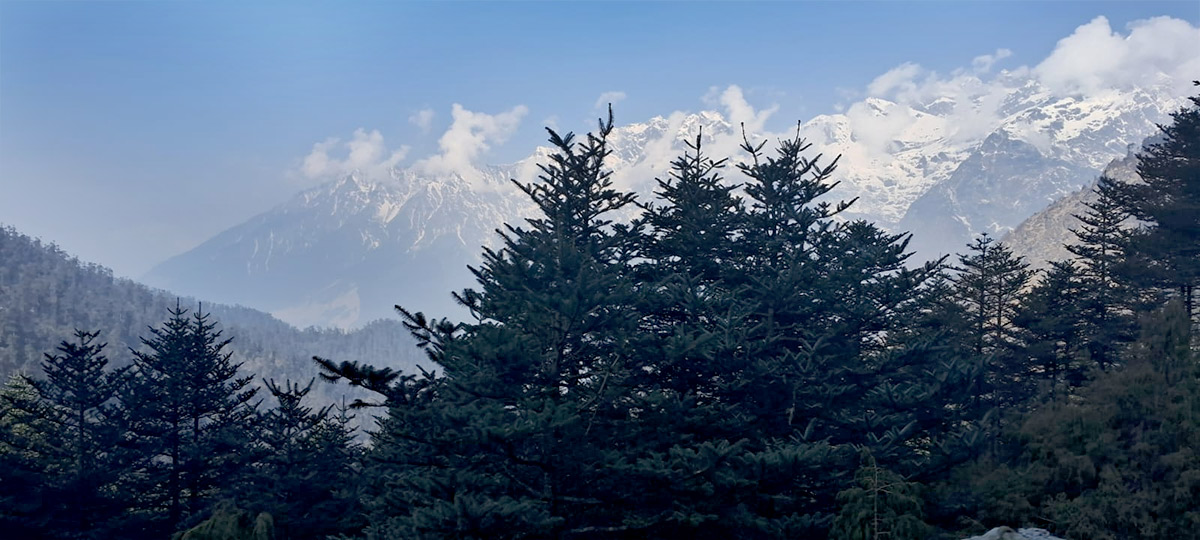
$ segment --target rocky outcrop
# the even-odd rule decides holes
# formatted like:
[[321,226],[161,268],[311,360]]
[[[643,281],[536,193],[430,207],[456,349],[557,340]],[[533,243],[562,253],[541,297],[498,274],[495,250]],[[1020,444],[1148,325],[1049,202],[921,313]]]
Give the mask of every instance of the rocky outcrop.
[[980,536],[971,537],[965,540],[1064,540],[1052,535],[1044,529],[1030,528],[1013,529],[1005,526],[995,528]]

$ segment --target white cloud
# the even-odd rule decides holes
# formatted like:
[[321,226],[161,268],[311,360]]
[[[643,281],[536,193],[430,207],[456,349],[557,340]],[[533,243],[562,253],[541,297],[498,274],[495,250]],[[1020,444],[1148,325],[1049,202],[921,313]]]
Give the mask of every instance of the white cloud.
[[744,124],[747,133],[760,133],[764,131],[766,121],[780,109],[778,103],[766,109],[757,110],[747,101],[740,86],[736,85],[729,85],[715,100],[725,109],[726,119],[735,126]]
[[[1099,17],[1079,27],[1069,36],[1060,40],[1052,53],[1035,67],[1020,66],[991,73],[997,63],[1013,56],[1013,52],[1003,48],[974,58],[969,66],[943,74],[929,70],[911,62],[902,64],[875,78],[865,88],[865,96],[884,98],[920,110],[927,109],[949,121],[951,139],[964,140],[984,136],[999,124],[1004,99],[1030,76],[1059,98],[1076,94],[1091,95],[1113,89],[1123,89],[1140,85],[1170,83],[1176,95],[1190,94],[1190,82],[1200,70],[1200,29],[1183,20],[1162,17],[1133,22],[1125,34],[1112,30],[1106,18]],[[888,115],[870,119],[853,105],[846,108],[846,115],[857,114],[856,135],[874,141],[883,141],[902,128],[902,120]]]
[[425,108],[411,115],[408,119],[410,123],[418,127],[422,133],[428,133],[432,126],[432,121],[435,115],[435,111],[431,108]]
[[[320,179],[347,174],[356,171],[374,177],[384,175],[406,158],[409,149],[406,145],[394,150],[388,149],[381,134],[378,130],[367,131],[361,128],[356,130],[351,140],[343,142],[339,139],[333,138],[314,144],[311,152],[304,158],[301,168],[302,174],[309,179]],[[332,154],[343,153],[343,158]]]
[[867,95],[881,97],[894,92],[910,92],[917,87],[915,79],[925,71],[917,64],[908,62],[894,68],[875,78],[867,87]]
[[975,57],[972,61],[972,67],[975,73],[985,73],[990,72],[995,63],[999,61],[1012,56],[1012,50],[1002,48],[996,50],[993,54],[987,55],[982,55]]
[[474,167],[476,159],[493,145],[505,142],[516,130],[521,120],[529,112],[525,105],[519,105],[508,111],[492,115],[468,110],[456,103],[452,108],[452,124],[439,140],[440,153],[419,161],[413,166],[429,174],[458,174],[469,181],[477,183],[476,187],[483,188],[487,187],[478,184],[483,175]]
[[594,107],[596,109],[604,109],[610,104],[614,105],[622,100],[626,99],[627,95],[624,91],[608,91],[601,93],[595,102]]
[[1058,42],[1053,52],[1032,70],[1042,82],[1057,92],[1087,94],[1113,88],[1123,88],[1150,83],[1169,82],[1184,93],[1200,69],[1200,29],[1183,20],[1166,17],[1158,17],[1130,23],[1128,34],[1124,35],[1113,30],[1105,17],[1097,17]]

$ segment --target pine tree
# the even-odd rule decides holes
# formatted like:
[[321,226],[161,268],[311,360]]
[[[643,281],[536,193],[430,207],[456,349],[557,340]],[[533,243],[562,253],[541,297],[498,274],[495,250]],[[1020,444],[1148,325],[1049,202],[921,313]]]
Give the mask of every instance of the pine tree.
[[1083,324],[1083,312],[1089,305],[1085,296],[1086,287],[1079,277],[1080,271],[1072,261],[1053,262],[1042,278],[1026,297],[1013,323],[1025,331],[1026,353],[1030,359],[1031,377],[1045,384],[1044,394],[1052,402],[1066,389],[1081,385],[1086,375],[1087,367],[1081,359],[1089,343]]
[[870,453],[864,450],[862,454],[862,463],[855,475],[856,486],[839,493],[838,498],[843,504],[830,535],[830,540],[921,540],[929,537],[931,529],[923,520],[923,501],[919,491],[920,486],[891,471],[881,467]]
[[1122,202],[1129,213],[1149,225],[1140,230],[1131,244],[1148,284],[1172,290],[1182,301],[1189,318],[1194,321],[1197,313],[1196,290],[1200,284],[1200,96],[1192,96],[1190,105],[1173,114],[1173,123],[1161,127],[1163,141],[1146,146],[1138,156],[1138,171],[1143,183],[1124,185]]
[[1093,203],[1085,203],[1088,209],[1086,213],[1074,216],[1081,222],[1081,227],[1072,230],[1077,242],[1065,246],[1080,262],[1079,275],[1082,286],[1079,291],[1081,304],[1081,332],[1090,361],[1104,371],[1118,361],[1121,347],[1133,339],[1132,310],[1134,306],[1133,292],[1122,274],[1128,260],[1127,252],[1130,247],[1130,232],[1125,225],[1131,216],[1120,202],[1122,186],[1114,180],[1101,176],[1095,189],[1097,200]]
[[177,306],[169,311],[170,317],[159,327],[150,329],[152,338],[142,338],[146,351],[133,351],[133,366],[118,395],[127,434],[124,446],[125,472],[133,498],[127,526],[141,531],[127,534],[169,534],[187,521],[204,513],[218,491],[234,478],[246,461],[242,451],[247,445],[256,403],[254,399],[257,389],[250,387],[251,377],[238,377],[239,367],[224,350],[230,342],[201,309],[188,317],[188,310]]
[[635,267],[645,305],[640,307],[644,331],[659,337],[654,343],[661,349],[639,353],[658,356],[661,360],[654,368],[654,379],[678,393],[690,392],[715,398],[713,386],[722,368],[713,364],[732,354],[731,349],[744,345],[737,340],[721,339],[720,328],[740,324],[739,313],[735,308],[730,273],[735,265],[735,238],[742,230],[744,217],[742,201],[732,193],[738,186],[725,182],[720,173],[728,160],[713,160],[703,154],[701,134],[688,143],[684,155],[675,159],[667,179],[656,179],[658,204],[648,204],[642,218],[646,228],[640,253],[645,262]]
[[51,527],[64,537],[85,538],[104,536],[101,527],[114,512],[115,504],[109,491],[115,481],[112,452],[118,436],[112,401],[116,395],[116,385],[121,374],[106,371],[108,361],[102,352],[106,344],[95,342],[100,333],[75,330],[75,341],[62,341],[55,354],[46,353],[43,368],[45,379],[28,381],[36,388],[42,403],[41,410],[52,429],[45,434],[54,450],[43,458],[52,472],[46,479],[51,491],[47,497],[55,513]]
[[753,306],[741,300],[748,288],[741,271],[746,252],[737,243],[747,229],[743,203],[733,193],[737,185],[725,182],[719,173],[726,160],[709,160],[701,151],[701,136],[673,164],[670,178],[659,181],[659,205],[650,205],[644,218],[649,230],[643,238],[644,263],[638,266],[645,334],[654,338],[642,341],[636,354],[643,366],[636,406],[645,432],[636,437],[644,449],[642,457],[621,470],[630,483],[625,490],[626,520],[644,524],[642,538],[720,538],[762,535],[805,535],[827,528],[827,512],[810,506],[807,493],[822,485],[835,451],[822,441],[805,441],[804,425],[788,428],[785,432],[763,433],[765,426],[776,421],[782,411],[765,411],[757,401],[752,373],[768,364],[759,355],[770,344],[752,337]]
[[[389,417],[382,427],[376,459],[398,464],[387,471],[394,483],[380,494],[388,505],[372,518],[367,537],[508,538],[552,538],[590,533],[613,535],[637,526],[612,519],[616,464],[629,444],[631,415],[626,374],[633,368],[627,350],[637,324],[629,267],[636,236],[608,216],[634,201],[632,195],[616,191],[604,166],[612,117],[582,143],[550,131],[550,140],[557,150],[535,184],[517,184],[539,208],[539,217],[527,219],[527,227],[505,226],[500,250],[485,250],[483,266],[472,269],[480,287],[456,294],[476,321],[450,328],[405,310],[408,322],[442,369],[441,378],[430,389],[437,397],[420,405],[422,397],[395,390]],[[397,385],[423,384],[411,378]],[[413,398],[414,408],[397,402]],[[433,428],[412,428],[421,422]]]
[[959,256],[959,266],[954,269],[954,294],[958,303],[963,306],[967,325],[963,335],[968,341],[982,372],[982,383],[970,406],[976,410],[971,416],[990,414],[993,433],[998,433],[1004,419],[1004,414],[1025,401],[1032,393],[1032,374],[1021,350],[1020,330],[1015,323],[1024,288],[1033,274],[1024,260],[1012,254],[1011,250],[984,234],[969,246],[970,252]]
[[276,407],[262,414],[255,439],[260,449],[260,457],[242,480],[238,495],[242,509],[270,514],[274,523],[274,537],[279,540],[323,538],[341,533],[349,533],[356,522],[352,517],[356,510],[353,467],[358,458],[346,410],[337,411],[330,405],[316,410],[304,403],[314,381],[302,386],[287,380],[282,386],[268,379],[264,385],[277,402]]
[[53,538],[53,509],[46,501],[46,477],[54,473],[49,465],[54,449],[47,435],[55,430],[48,420],[40,396],[27,377],[18,374],[10,377],[0,391],[0,526],[5,533],[16,538]]

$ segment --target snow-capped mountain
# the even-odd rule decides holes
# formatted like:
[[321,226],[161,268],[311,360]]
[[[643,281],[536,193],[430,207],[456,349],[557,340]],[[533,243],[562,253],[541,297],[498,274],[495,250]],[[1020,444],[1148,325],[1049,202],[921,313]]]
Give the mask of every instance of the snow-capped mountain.
[[912,245],[921,260],[961,251],[974,236],[985,232],[1001,238],[1026,219],[1055,201],[1092,183],[1108,162],[1126,155],[1131,144],[1138,143],[1157,130],[1156,123],[1165,121],[1182,102],[1179,98],[1151,88],[1122,92],[1113,91],[1087,97],[1056,97],[1031,82],[1012,92],[1000,110],[1006,113],[995,130],[987,135],[954,170],[949,177],[937,183],[911,203],[896,228],[914,233]]
[[[481,246],[496,242],[494,230],[505,222],[520,224],[533,208],[507,179],[534,181],[550,150],[541,146],[525,159],[509,165],[483,167],[466,175],[422,172],[420,167],[393,170],[386,179],[353,174],[301,193],[285,203],[159,265],[145,277],[148,283],[189,294],[266,309],[292,324],[354,326],[392,314],[393,303],[434,314],[460,316],[448,293],[474,283],[465,265],[478,263]],[[868,97],[839,114],[817,116],[801,126],[801,133],[827,161],[841,154],[831,200],[859,199],[844,217],[869,219],[888,229],[912,231],[919,260],[961,250],[973,235],[986,231],[999,237],[1051,202],[1092,182],[1104,165],[1153,132],[1180,103],[1178,97],[1151,89],[1075,97],[1058,97],[1031,80],[1012,77],[1000,98],[940,96],[918,105]],[[741,128],[718,112],[678,113],[618,127],[610,137],[612,152],[609,162],[616,185],[651,199],[655,177],[665,177],[670,163],[703,129],[704,149],[711,157],[743,160]],[[724,174],[732,182],[741,182],[740,173],[731,165]],[[772,141],[791,134],[763,134]]]
[[[224,232],[188,252],[160,264],[145,277],[154,285],[260,307],[297,326],[320,325],[349,327],[392,314],[392,306],[397,303],[420,310],[447,308],[450,289],[470,284],[466,264],[475,262],[479,247],[494,241],[493,229],[505,219],[525,213],[518,200],[501,190],[481,193],[477,186],[456,174],[427,179],[405,170],[396,170],[390,179],[369,181],[354,173],[322,186],[299,193],[286,203]],[[498,168],[484,169],[486,183],[497,185],[509,175]]]

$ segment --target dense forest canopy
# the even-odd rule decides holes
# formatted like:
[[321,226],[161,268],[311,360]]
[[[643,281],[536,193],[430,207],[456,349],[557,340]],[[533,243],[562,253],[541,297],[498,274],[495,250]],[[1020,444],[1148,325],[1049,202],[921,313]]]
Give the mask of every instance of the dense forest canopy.
[[[837,180],[837,158],[816,155],[800,136],[776,142],[745,140],[740,156],[708,156],[699,136],[658,181],[655,201],[641,201],[616,187],[607,168],[611,115],[583,138],[549,131],[553,151],[536,182],[519,185],[539,214],[498,231],[503,241],[472,269],[477,286],[453,294],[471,315],[465,322],[431,318],[409,306],[399,308],[403,323],[427,357],[417,370],[370,364],[380,357],[403,358],[411,342],[389,342],[386,351],[320,350],[321,332],[287,333],[288,347],[311,347],[309,375],[281,381],[253,357],[234,354],[241,326],[216,324],[238,312],[56,291],[58,287],[152,295],[95,268],[61,270],[78,264],[6,230],[0,253],[33,266],[4,265],[1,362],[32,374],[31,349],[38,351],[42,376],[13,376],[0,393],[0,522],[21,538],[326,538],[778,538],[893,539],[956,538],[997,525],[1035,525],[1069,538],[1195,538],[1200,522],[1200,366],[1197,362],[1196,264],[1200,241],[1200,100],[1195,97],[1139,156],[1140,184],[1102,179],[1069,247],[1074,257],[1037,273],[1002,243],[982,236],[956,257],[912,266],[907,236],[840,215],[853,204],[824,198]],[[310,391],[348,385],[375,395],[348,408],[311,402]],[[355,440],[352,416],[380,414],[367,445]],[[117,310],[148,309],[156,318],[149,330],[131,327],[134,313]],[[57,324],[72,312],[92,316],[73,333]],[[632,222],[615,218],[632,207],[641,211]],[[56,349],[38,340],[58,332]]]

